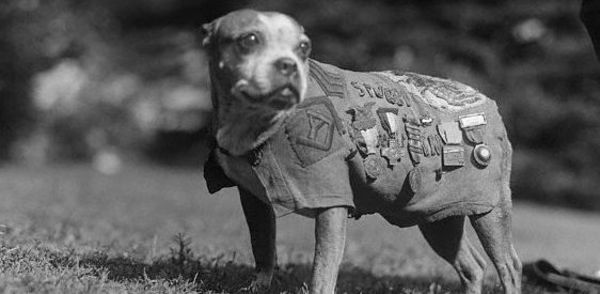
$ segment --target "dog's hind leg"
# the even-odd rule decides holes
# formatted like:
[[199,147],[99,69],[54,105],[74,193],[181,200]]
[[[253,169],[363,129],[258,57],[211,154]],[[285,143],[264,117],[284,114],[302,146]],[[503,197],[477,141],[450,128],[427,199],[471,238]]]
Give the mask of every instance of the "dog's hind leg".
[[432,223],[428,223],[419,225],[420,230],[434,251],[452,265],[458,274],[463,288],[464,293],[474,294],[481,293],[482,286],[486,263],[483,257],[471,243],[464,231],[464,216],[457,216],[448,218]]
[[521,293],[521,276],[522,266],[512,243],[511,228],[510,199],[505,203],[503,203],[487,214],[481,215],[471,216],[471,222],[484,248],[494,265],[497,271],[505,293],[510,294],[517,294]]
[[249,229],[253,255],[255,260],[256,268],[256,276],[249,288],[253,292],[260,292],[265,289],[270,287],[273,274],[277,262],[276,251],[276,227],[275,216],[272,207],[242,188],[239,188],[241,202],[243,210]]

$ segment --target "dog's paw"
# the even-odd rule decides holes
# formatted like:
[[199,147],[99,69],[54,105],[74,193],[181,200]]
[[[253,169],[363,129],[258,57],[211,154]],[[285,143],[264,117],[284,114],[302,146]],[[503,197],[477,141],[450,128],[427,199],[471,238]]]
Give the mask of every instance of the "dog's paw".
[[271,280],[272,275],[262,274],[264,273],[258,273],[255,277],[251,282],[249,286],[242,288],[241,291],[243,293],[265,293],[270,288]]

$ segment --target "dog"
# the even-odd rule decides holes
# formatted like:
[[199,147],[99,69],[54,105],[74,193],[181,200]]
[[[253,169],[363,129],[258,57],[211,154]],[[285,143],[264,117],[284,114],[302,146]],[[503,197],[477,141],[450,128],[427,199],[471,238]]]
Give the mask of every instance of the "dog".
[[265,291],[270,285],[276,263],[275,237],[276,216],[281,213],[294,212],[315,219],[315,251],[309,293],[334,293],[345,244],[347,219],[365,214],[379,213],[390,223],[400,227],[417,226],[436,253],[451,264],[458,274],[465,293],[481,293],[486,262],[464,232],[465,219],[469,219],[498,274],[505,293],[521,293],[521,263],[514,248],[511,233],[511,194],[509,184],[512,150],[505,128],[494,101],[468,86],[454,81],[405,72],[391,71],[362,73],[345,70],[310,59],[311,43],[302,26],[292,18],[281,13],[238,10],[203,25],[204,37],[202,42],[208,53],[212,87],[214,148],[205,165],[205,177],[209,191],[213,193],[225,187],[237,186],[249,229],[257,274],[248,289],[256,292]]

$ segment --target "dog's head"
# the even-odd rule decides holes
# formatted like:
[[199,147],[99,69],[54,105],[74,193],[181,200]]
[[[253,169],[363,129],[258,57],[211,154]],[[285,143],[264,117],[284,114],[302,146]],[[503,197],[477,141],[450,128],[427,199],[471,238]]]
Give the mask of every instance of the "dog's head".
[[219,99],[234,99],[257,108],[276,112],[289,110],[303,98],[307,87],[308,59],[311,49],[310,39],[304,34],[303,28],[292,18],[284,14],[272,12],[260,12],[252,10],[238,10],[230,13],[203,26],[205,37],[202,44],[208,49],[211,60],[211,71],[213,86],[224,92]]

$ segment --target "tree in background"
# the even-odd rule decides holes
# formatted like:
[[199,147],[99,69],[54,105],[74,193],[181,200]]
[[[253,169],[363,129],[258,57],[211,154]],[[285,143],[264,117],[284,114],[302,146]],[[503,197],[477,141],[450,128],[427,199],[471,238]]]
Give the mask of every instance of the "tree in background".
[[[198,27],[231,10],[248,6],[259,9],[278,10],[292,15],[301,22],[314,42],[314,58],[353,70],[376,70],[393,68],[452,78],[473,85],[498,101],[515,149],[513,185],[515,197],[562,204],[591,209],[600,209],[596,193],[600,188],[600,171],[596,168],[600,163],[600,111],[598,78],[600,74],[591,45],[579,19],[579,2],[562,0],[426,1],[357,0],[303,1],[258,0],[254,1],[117,0],[95,1],[57,0],[45,2],[34,0],[9,0],[2,5],[1,46],[6,53],[0,57],[0,81],[13,83],[17,87],[0,87],[4,102],[0,115],[3,139],[0,149],[6,150],[33,116],[44,121],[43,129],[54,137],[64,155],[79,154],[70,148],[82,149],[83,159],[94,155],[95,146],[113,146],[134,154],[150,150],[151,158],[169,158],[179,154],[198,154],[203,138],[204,117],[210,105],[195,98],[208,96],[206,61],[198,42]],[[60,73],[87,77],[73,101],[87,101],[68,115],[59,116],[53,111],[31,110],[29,81],[42,73],[55,77]],[[54,109],[63,110],[68,108],[58,105]],[[71,142],[84,142],[81,147]]]

